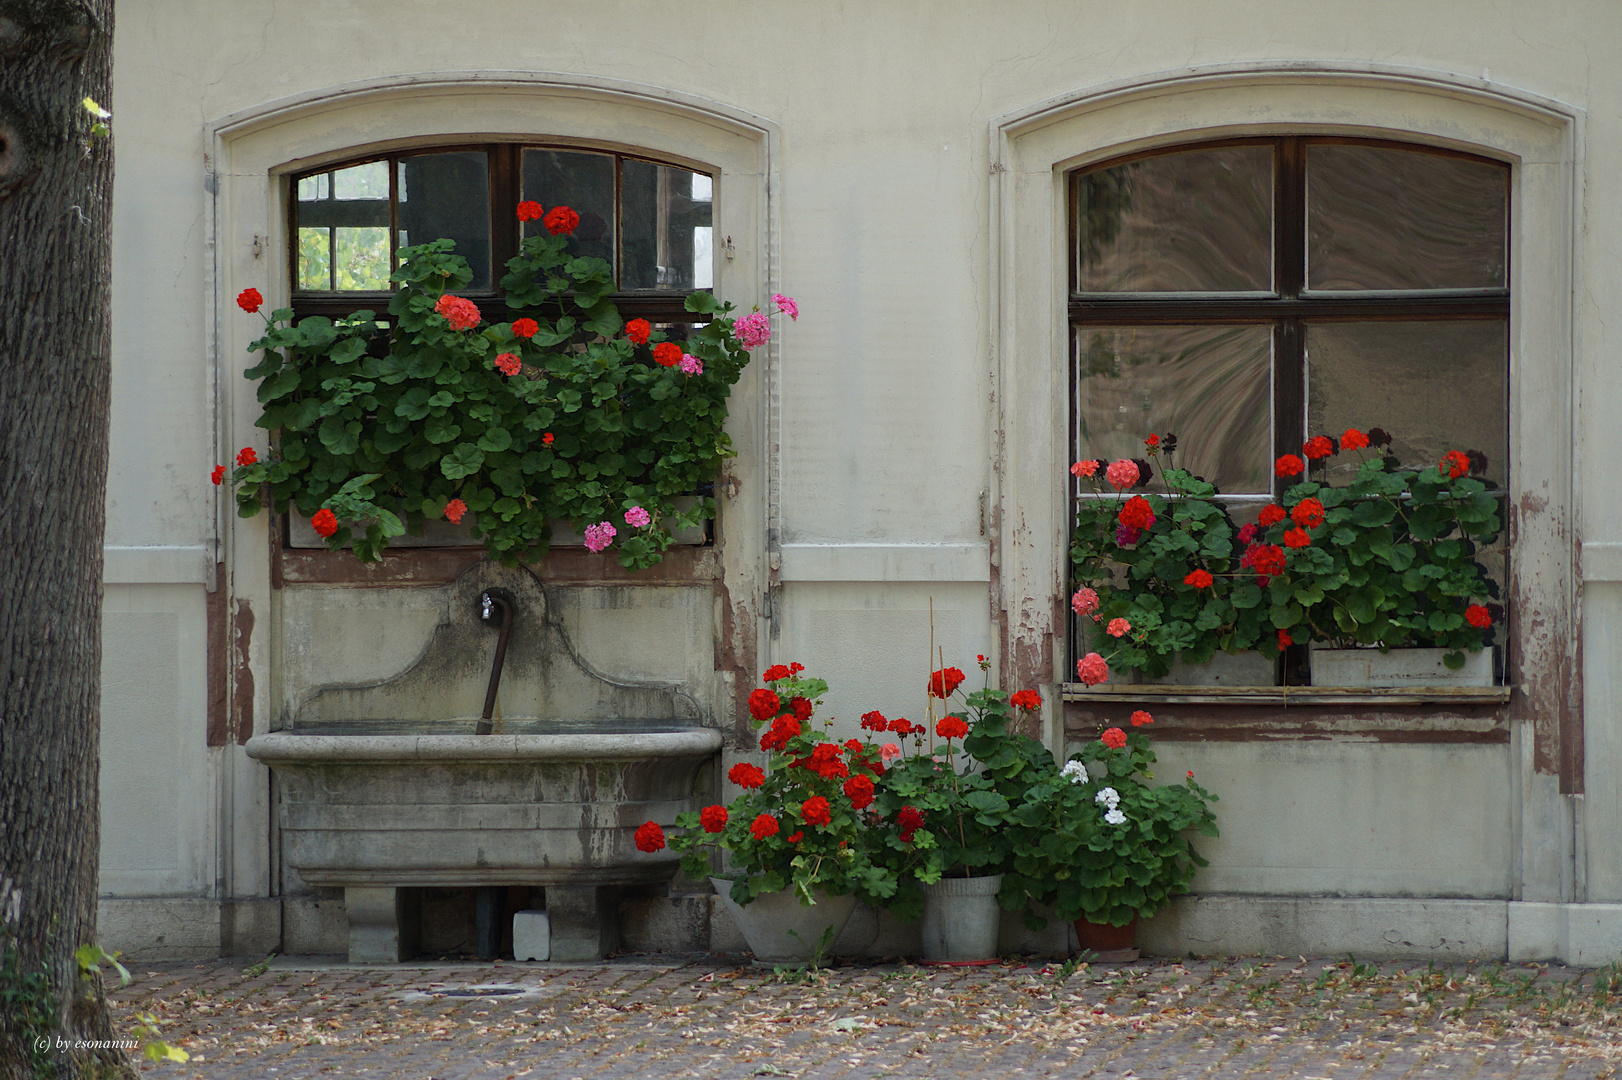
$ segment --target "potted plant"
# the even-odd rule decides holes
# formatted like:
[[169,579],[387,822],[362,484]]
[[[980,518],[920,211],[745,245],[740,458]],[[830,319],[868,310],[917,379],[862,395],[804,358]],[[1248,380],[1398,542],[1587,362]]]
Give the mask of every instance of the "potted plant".
[[1059,769],[1040,775],[1011,816],[1019,827],[1009,877],[1009,892],[1019,899],[1051,903],[1059,918],[1075,921],[1081,945],[1106,960],[1136,959],[1133,937],[1138,921],[1162,910],[1174,896],[1187,891],[1196,868],[1207,864],[1185,835],[1191,830],[1215,838],[1219,832],[1208,804],[1217,800],[1188,773],[1186,783],[1152,786],[1155,755],[1144,728],[1153,722],[1149,713],[1141,710],[1131,713],[1129,728],[1110,726]]
[[[944,711],[966,678],[960,669],[944,666],[929,676],[927,722],[888,721],[877,712],[864,715],[863,728],[875,732],[888,731],[911,743],[910,752],[895,742],[879,747],[879,757],[887,766],[873,807],[886,827],[873,833],[873,860],[896,874],[897,890],[889,905],[900,917],[920,917],[924,962],[959,964],[990,963],[996,958],[1002,878],[1015,847],[1012,815],[1035,777],[1055,771],[1051,755],[1039,741],[1020,733],[1015,722],[1017,711],[1039,709],[1042,698],[1032,689],[1010,695],[987,686],[966,696],[961,711]],[[943,715],[936,719],[935,704],[941,703]],[[991,664],[980,656],[983,673]]]
[[[766,686],[754,690],[749,697],[750,722],[762,733],[759,747],[769,753],[766,769],[744,761],[732,767],[727,778],[742,791],[729,803],[679,815],[668,844],[682,853],[682,868],[693,877],[710,873],[715,852],[727,852],[729,868],[710,879],[760,963],[809,962],[824,954],[853,910],[858,895],[880,903],[895,892],[895,875],[869,859],[864,838],[882,765],[875,751],[858,739],[835,742],[815,712],[828,685],[822,680],[804,677],[802,664],[777,665],[762,674]],[[637,843],[643,851],[658,851],[668,842],[661,824],[649,821],[638,830]]]
[[[612,273],[605,261],[568,252],[578,214],[558,206],[543,215],[548,233],[527,238],[502,281],[513,320],[486,324],[478,305],[456,294],[473,276],[448,239],[402,249],[386,335],[371,311],[336,320],[311,316],[292,326],[290,308],[266,315],[266,333],[249,347],[263,356],[245,375],[256,381],[263,412],[255,424],[273,433],[269,457],[245,447],[229,477],[242,517],[268,506],[305,515],[330,549],[350,547],[361,560],[376,560],[392,539],[436,518],[461,523],[502,563],[536,559],[547,552],[555,520],[569,521],[593,552],[614,546],[622,565],[639,569],[658,562],[676,531],[715,514],[714,500],[704,494],[732,449],[725,428],[727,398],[751,355],[771,337],[770,316],[757,310],[737,318],[708,292],[691,293],[684,306],[706,325],[681,343],[639,318],[624,323],[611,299]],[[259,312],[264,300],[251,288],[237,298],[244,311]],[[542,218],[540,205],[526,201],[517,208],[521,219]],[[797,318],[795,302],[778,293],[777,310]]]
[[[1091,651],[1078,662],[1078,678],[1090,685],[1105,681],[1110,668],[1137,668],[1151,676],[1164,675],[1176,659],[1199,665],[1218,653],[1251,650],[1269,663],[1293,644],[1314,641],[1352,650],[1355,662],[1366,667],[1373,650],[1435,649],[1416,666],[1417,681],[1439,681],[1493,641],[1498,588],[1480,559],[1501,531],[1496,495],[1477,476],[1487,464],[1479,452],[1450,451],[1437,466],[1410,468],[1364,450],[1390,444],[1390,436],[1377,429],[1349,429],[1338,439],[1318,435],[1303,445],[1303,455],[1284,455],[1274,464],[1277,476],[1301,477],[1278,502],[1262,508],[1257,522],[1237,528],[1212,485],[1169,464],[1160,471],[1165,494],[1126,494],[1147,484],[1147,461],[1082,461],[1071,468],[1074,475],[1114,489],[1117,496],[1080,500],[1071,554],[1078,584],[1071,607],[1091,623]],[[1327,460],[1345,450],[1358,453],[1362,462],[1350,482],[1338,487],[1327,482]],[[1315,683],[1353,684],[1347,665],[1331,668],[1335,657],[1315,653]],[[1474,661],[1475,680],[1491,683],[1491,653]],[[1150,451],[1174,451],[1175,436],[1149,436]]]

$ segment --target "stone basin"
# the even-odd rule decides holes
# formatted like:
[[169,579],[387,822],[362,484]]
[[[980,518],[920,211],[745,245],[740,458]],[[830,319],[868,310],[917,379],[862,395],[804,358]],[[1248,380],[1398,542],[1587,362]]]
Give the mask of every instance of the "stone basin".
[[544,885],[556,959],[589,959],[614,947],[613,886],[668,880],[678,860],[669,849],[650,854],[635,849],[634,830],[648,819],[670,824],[677,814],[696,807],[695,786],[723,743],[719,731],[682,721],[505,721],[495,734],[473,735],[473,718],[438,721],[374,720],[308,724],[253,737],[246,753],[270,767],[278,785],[278,822],[284,860],[310,885],[344,887],[352,960],[399,960],[414,952],[415,889],[425,886]]

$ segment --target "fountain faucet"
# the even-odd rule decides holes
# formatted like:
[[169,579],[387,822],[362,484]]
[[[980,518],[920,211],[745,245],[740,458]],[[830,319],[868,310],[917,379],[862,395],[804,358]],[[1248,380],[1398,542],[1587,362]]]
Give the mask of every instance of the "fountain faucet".
[[479,598],[479,619],[487,625],[493,624],[499,632],[482,714],[475,728],[476,734],[490,734],[494,730],[492,720],[515,610],[515,597],[505,589],[493,588],[484,591]]

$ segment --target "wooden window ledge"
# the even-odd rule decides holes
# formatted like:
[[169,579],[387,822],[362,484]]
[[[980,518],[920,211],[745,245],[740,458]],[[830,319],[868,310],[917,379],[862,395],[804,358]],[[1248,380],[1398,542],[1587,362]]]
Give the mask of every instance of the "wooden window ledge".
[[1340,706],[1366,704],[1378,706],[1435,703],[1462,705],[1487,705],[1508,703],[1514,686],[1470,687],[1427,686],[1391,687],[1270,686],[1198,686],[1159,684],[1104,684],[1090,687],[1080,683],[1064,683],[1062,695],[1065,702],[1102,701],[1138,701],[1175,704]]

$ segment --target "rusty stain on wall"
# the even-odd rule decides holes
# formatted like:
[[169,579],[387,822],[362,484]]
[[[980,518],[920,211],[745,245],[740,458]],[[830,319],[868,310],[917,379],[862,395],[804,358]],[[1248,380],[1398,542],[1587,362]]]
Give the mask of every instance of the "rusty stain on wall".
[[253,702],[255,685],[252,669],[249,662],[251,637],[255,621],[251,605],[245,597],[236,600],[236,611],[232,629],[235,668],[231,710],[235,740],[239,746],[245,744],[253,733]]

